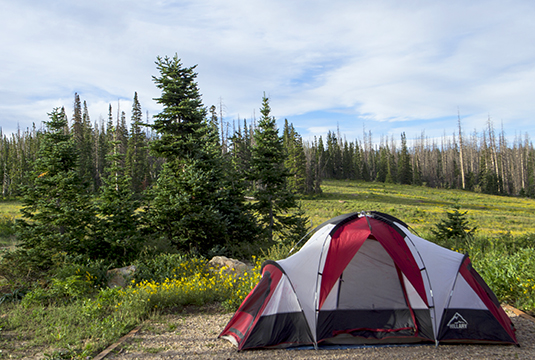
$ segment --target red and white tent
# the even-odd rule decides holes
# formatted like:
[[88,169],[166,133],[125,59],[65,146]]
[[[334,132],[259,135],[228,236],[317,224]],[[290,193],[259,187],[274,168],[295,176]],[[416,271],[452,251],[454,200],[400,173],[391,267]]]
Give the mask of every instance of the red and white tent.
[[412,234],[405,223],[387,214],[372,212],[368,213],[353,213],[336,217],[319,226],[305,245],[295,254],[283,260],[264,262],[262,269],[262,279],[247,297],[220,335],[235,344],[241,349],[331,344],[385,344],[423,342],[488,343],[517,344],[513,324],[502,309],[496,297],[472,266],[468,256],[446,249]]

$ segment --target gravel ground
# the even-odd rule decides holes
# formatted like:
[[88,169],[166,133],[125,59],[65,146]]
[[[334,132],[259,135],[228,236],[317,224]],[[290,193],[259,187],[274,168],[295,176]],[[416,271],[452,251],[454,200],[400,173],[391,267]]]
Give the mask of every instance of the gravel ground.
[[535,359],[535,323],[508,311],[516,328],[517,338],[521,346],[485,345],[440,345],[437,349],[432,345],[426,345],[338,350],[258,350],[238,352],[228,341],[216,338],[233,314],[223,314],[219,308],[211,307],[198,310],[188,309],[179,314],[166,315],[145,325],[142,330],[127,340],[113,352],[107,355],[105,359],[125,360],[130,359],[231,359],[367,359],[513,359]]

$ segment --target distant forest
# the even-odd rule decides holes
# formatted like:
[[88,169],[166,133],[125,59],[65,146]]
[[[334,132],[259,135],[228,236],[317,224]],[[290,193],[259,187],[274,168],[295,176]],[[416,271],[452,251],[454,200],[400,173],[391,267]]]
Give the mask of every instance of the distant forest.
[[[292,173],[288,185],[293,192],[299,194],[312,194],[321,192],[320,186],[322,179],[346,179],[421,185],[438,188],[464,189],[489,194],[535,197],[535,150],[528,134],[517,136],[513,142],[508,142],[503,130],[497,134],[490,118],[485,129],[473,132],[468,136],[463,134],[459,117],[458,132],[438,139],[430,139],[423,133],[408,146],[405,132],[398,138],[381,136],[379,141],[369,132],[363,132],[363,138],[350,141],[338,131],[332,131],[311,141],[304,141],[292,125],[286,120],[281,134],[287,158],[284,165]],[[143,116],[142,108],[135,95],[130,119],[126,120],[126,114],[109,106],[108,119],[92,121],[85,101],[81,101],[79,95],[74,95],[74,111],[64,132],[73,136],[79,153],[78,171],[82,179],[88,182],[90,192],[97,193],[107,175],[110,151],[122,156],[121,168],[132,178],[132,192],[139,193],[152,185],[158,177],[165,159],[152,155],[149,151],[149,144],[157,139],[158,135],[148,126],[150,115]],[[21,194],[21,186],[30,184],[34,175],[32,164],[36,158],[44,130],[35,126],[9,134],[0,134],[0,174],[3,198],[14,198]],[[210,121],[218,126],[222,153],[234,159],[233,163],[245,173],[250,168],[251,151],[257,129],[256,119],[235,121],[231,124],[223,119],[214,105],[207,110]]]

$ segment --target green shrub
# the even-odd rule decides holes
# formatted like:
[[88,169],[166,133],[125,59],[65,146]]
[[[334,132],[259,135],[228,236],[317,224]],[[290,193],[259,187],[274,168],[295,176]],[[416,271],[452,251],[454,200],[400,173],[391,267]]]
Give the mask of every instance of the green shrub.
[[132,263],[136,266],[136,271],[134,276],[135,282],[150,281],[162,282],[169,278],[173,278],[176,274],[177,269],[180,268],[180,264],[188,261],[187,257],[181,254],[160,254],[151,258],[147,258],[138,260]]
[[489,286],[494,292],[500,301],[507,303],[524,310],[531,310],[535,309],[535,249],[531,248],[521,248],[512,253],[505,252],[500,248],[483,251],[474,251],[471,257],[475,267]]
[[453,210],[446,213],[447,218],[442,220],[438,223],[435,226],[431,231],[434,236],[436,242],[441,245],[450,248],[456,248],[463,247],[467,241],[470,241],[476,231],[476,227],[471,228],[469,225],[469,221],[466,215],[468,211],[460,212],[460,205],[456,203],[457,204],[452,205]]

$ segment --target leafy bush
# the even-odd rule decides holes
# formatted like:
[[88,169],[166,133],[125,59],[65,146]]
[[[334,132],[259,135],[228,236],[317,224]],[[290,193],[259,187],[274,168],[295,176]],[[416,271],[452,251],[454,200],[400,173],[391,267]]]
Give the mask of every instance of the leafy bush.
[[180,267],[180,264],[188,261],[187,257],[181,254],[160,254],[153,257],[138,260],[133,263],[136,267],[136,271],[134,277],[136,282],[151,281],[161,282],[168,278],[171,278],[176,275],[176,269]]
[[34,306],[39,304],[48,305],[55,303],[62,303],[71,302],[76,299],[87,297],[97,292],[98,290],[107,286],[107,267],[103,261],[96,261],[80,264],[64,262],[64,258],[61,263],[55,265],[50,273],[51,279],[47,281],[41,281],[34,284],[34,288],[23,298],[23,305],[28,306]]
[[500,301],[505,302],[523,310],[531,310],[535,309],[535,249],[531,248],[521,248],[511,253],[503,251],[502,247],[484,251],[473,251],[472,260],[475,267],[489,286],[494,292]]

